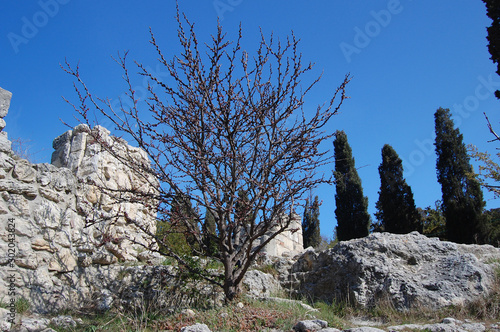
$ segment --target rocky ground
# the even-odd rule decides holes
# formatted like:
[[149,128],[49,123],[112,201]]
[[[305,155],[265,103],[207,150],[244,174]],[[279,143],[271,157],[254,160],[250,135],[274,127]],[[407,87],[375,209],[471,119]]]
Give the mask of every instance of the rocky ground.
[[[446,332],[465,332],[500,331],[500,323],[488,323],[476,322],[469,320],[460,320],[452,318],[445,318],[440,323],[417,324],[405,324],[389,326],[381,326],[381,322],[359,319],[352,319],[352,327],[341,330],[333,327],[328,327],[328,323],[323,320],[304,320],[296,323],[292,331],[303,332],[310,332],[314,331],[327,332],[347,331],[352,332],[394,332],[403,331]],[[43,332],[49,332],[64,331],[74,331],[84,323],[81,319],[72,317],[67,315],[62,315],[51,318],[46,318],[38,316],[31,316],[19,317],[17,324],[10,324],[5,319],[8,312],[4,309],[0,309],[0,316],[2,318],[0,326],[2,331]],[[182,332],[208,332],[213,331],[205,324],[199,323],[181,328]],[[280,332],[285,330],[273,329],[268,331]]]

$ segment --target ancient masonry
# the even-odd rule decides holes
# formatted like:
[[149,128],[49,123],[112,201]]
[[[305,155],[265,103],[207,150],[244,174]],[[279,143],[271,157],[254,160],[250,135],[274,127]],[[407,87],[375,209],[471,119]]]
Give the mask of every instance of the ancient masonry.
[[[279,256],[294,255],[303,251],[304,250],[303,245],[302,228],[301,219],[299,215],[294,212],[291,217],[292,218],[289,226],[287,230],[279,234],[271,241],[264,247],[263,252],[264,252],[271,256]],[[268,238],[265,236],[261,239],[264,241]]]
[[[85,125],[80,125],[56,138],[53,143],[54,151],[51,164],[33,164],[16,156],[11,149],[11,143],[3,130],[6,124],[3,118],[7,115],[12,94],[0,87],[0,252],[5,254],[0,255],[0,301],[9,301],[9,287],[15,286],[18,298],[23,297],[29,300],[35,311],[56,311],[72,305],[84,303],[102,293],[106,283],[116,282],[123,265],[117,263],[126,261],[160,264],[164,259],[146,250],[140,244],[148,245],[154,242],[135,227],[125,222],[122,218],[87,225],[89,218],[98,213],[101,220],[114,216],[119,211],[141,221],[141,226],[155,232],[155,210],[138,203],[118,203],[89,183],[104,184],[109,188],[143,192],[155,191],[156,179],[148,177],[140,179],[120,161],[102,148],[92,138],[97,134],[109,144],[118,147],[123,156],[132,157],[137,161],[147,163],[148,159],[143,150],[129,146],[123,139],[111,136],[107,129],[97,126],[92,129]],[[296,253],[302,250],[302,239],[300,227],[300,218],[294,218],[293,225],[298,231],[284,233],[265,247],[269,255],[280,255],[288,251]],[[8,279],[13,273],[16,280]]]

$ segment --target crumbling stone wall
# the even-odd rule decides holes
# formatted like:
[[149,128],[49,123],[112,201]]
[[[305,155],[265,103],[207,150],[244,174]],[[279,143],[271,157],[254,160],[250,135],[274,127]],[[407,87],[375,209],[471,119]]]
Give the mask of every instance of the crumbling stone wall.
[[[147,245],[152,242],[133,226],[118,219],[111,224],[103,219],[89,226],[88,221],[97,210],[102,211],[100,217],[115,214],[119,208],[140,220],[154,232],[155,224],[155,210],[140,204],[118,204],[88,183],[99,184],[101,180],[110,186],[148,191],[153,189],[154,182],[138,179],[112,156],[93,141],[90,129],[83,124],[55,139],[54,146],[53,164],[33,164],[13,154],[6,132],[0,132],[0,253],[0,298],[4,303],[24,297],[30,301],[34,310],[39,311],[59,310],[77,303],[81,305],[102,289],[105,276],[111,274],[108,265],[119,262],[151,261],[157,258],[138,244],[132,243],[128,239]],[[143,152],[126,144],[123,140],[110,136],[108,130],[97,126],[93,131],[98,131],[112,144],[118,144],[127,155],[147,162],[147,158]],[[0,88],[0,130],[4,128],[11,97],[11,93]]]
[[[129,146],[125,140],[111,136],[108,130],[100,126],[96,126],[91,130],[86,124],[81,124],[66,132],[54,140],[53,145],[54,150],[51,163],[57,167],[69,169],[81,185],[76,189],[76,206],[80,214],[86,218],[87,224],[93,224],[94,231],[98,230],[94,237],[97,245],[103,246],[111,254],[112,264],[117,259],[121,261],[133,261],[140,260],[144,247],[149,245],[152,241],[146,235],[135,226],[126,222],[123,217],[115,217],[126,213],[132,219],[136,220],[154,235],[156,227],[156,213],[153,205],[147,205],[140,202],[121,201],[124,195],[154,194],[159,182],[150,174],[138,174],[95,141],[96,136],[105,142],[108,147],[119,153],[118,157],[142,163],[148,163],[148,157],[143,150]],[[100,187],[112,190],[119,190],[116,194],[112,192],[107,194]]]

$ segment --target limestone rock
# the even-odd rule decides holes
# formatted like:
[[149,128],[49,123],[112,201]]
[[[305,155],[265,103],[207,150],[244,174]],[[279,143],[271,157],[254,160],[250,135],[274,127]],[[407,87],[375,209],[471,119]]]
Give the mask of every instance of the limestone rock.
[[271,275],[258,270],[249,270],[245,275],[243,281],[243,285],[248,289],[247,294],[258,297],[266,297],[274,295],[278,292],[281,288],[277,280]]
[[110,291],[106,289],[102,289],[104,290],[101,290],[98,303],[97,308],[100,311],[108,311],[111,307],[114,301],[114,299]]
[[451,318],[445,318],[441,323],[431,324],[408,324],[393,326],[388,327],[387,330],[392,332],[403,331],[419,331],[442,332],[482,332],[486,330],[486,326],[483,323],[463,322],[459,320]]
[[354,328],[343,330],[345,332],[384,332],[386,331],[377,328],[371,327],[358,327]]
[[11,150],[12,142],[8,140],[7,135],[5,132],[0,132],[0,152],[9,153],[13,150]]
[[6,90],[5,90],[0,87],[0,118],[4,118],[8,113],[8,111],[10,106],[10,102],[12,97],[12,93]]
[[93,264],[108,265],[118,262],[118,258],[111,254],[101,253],[97,253],[92,256],[92,262]]
[[306,252],[293,266],[291,275],[292,287],[296,287],[297,293],[325,301],[349,299],[360,306],[373,306],[377,301],[388,299],[399,309],[408,309],[416,305],[422,305],[432,308],[438,308],[450,305],[466,303],[486,294],[493,284],[494,280],[493,266],[485,263],[485,257],[500,259],[500,249],[489,246],[481,246],[490,254],[482,257],[478,254],[481,250],[473,246],[459,245],[434,238],[428,238],[415,232],[407,235],[400,235],[385,233],[375,233],[365,238],[342,242],[332,249],[317,253]]
[[317,319],[315,320],[311,320],[299,321],[293,328],[295,331],[300,332],[309,332],[322,330],[322,329],[327,327],[328,323],[327,322],[322,320]]
[[21,326],[25,328],[28,332],[36,332],[41,331],[47,328],[51,321],[45,318],[22,318],[21,321]]
[[62,316],[58,316],[51,319],[51,323],[56,326],[61,328],[68,329],[75,328],[77,325],[76,321],[70,316],[66,315],[60,315]]
[[47,188],[40,187],[39,190],[39,192],[43,197],[48,199],[56,203],[58,203],[64,200],[64,197],[55,191]]
[[66,272],[70,272],[74,270],[77,265],[76,259],[74,257],[71,251],[67,248],[61,249],[49,263],[49,268],[48,266],[49,271]]
[[32,254],[28,256],[23,258],[16,258],[14,262],[19,267],[28,269],[32,270],[36,270],[38,268],[39,264],[38,260],[36,255]]
[[28,161],[24,159],[20,159],[15,165],[12,173],[14,177],[22,181],[27,183],[31,183],[35,181],[36,177],[36,172],[29,161]]
[[11,313],[10,310],[4,308],[0,308],[0,331],[10,331],[11,325],[12,324],[6,320],[10,319],[14,319],[15,315],[16,317],[15,313]]
[[35,198],[38,194],[37,190],[31,185],[23,183],[21,183],[12,179],[3,179],[1,180],[0,181],[0,191],[6,191],[6,192],[15,194],[24,195],[29,198]]
[[52,252],[55,250],[51,248],[49,243],[45,240],[42,238],[35,238],[32,242],[31,246],[33,250],[41,251],[43,250],[47,251]]
[[200,324],[198,323],[190,326],[184,327],[181,330],[181,332],[211,332],[211,331],[206,324]]

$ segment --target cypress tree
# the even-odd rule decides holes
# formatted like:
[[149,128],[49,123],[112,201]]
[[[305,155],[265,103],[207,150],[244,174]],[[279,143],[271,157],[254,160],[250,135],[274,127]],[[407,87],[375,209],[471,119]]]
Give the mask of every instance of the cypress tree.
[[321,242],[320,228],[319,215],[319,205],[318,196],[315,196],[314,200],[311,205],[310,199],[306,201],[306,206],[304,212],[304,217],[302,225],[303,233],[303,244],[304,248],[311,247],[317,248]]
[[[190,255],[199,253],[199,246],[193,233],[199,233],[199,229],[196,221],[197,217],[188,196],[181,195],[176,195],[171,203],[169,217],[167,221],[159,222],[157,226],[157,236],[163,240],[177,255]],[[166,253],[165,249],[160,246],[160,249]]]
[[[488,34],[487,39],[489,43],[488,46],[489,53],[491,54],[491,60],[497,65],[497,69],[496,73],[500,76],[500,3],[496,0],[483,0],[486,6],[487,12],[487,16],[492,19],[492,24],[487,29]],[[500,98],[500,91],[496,89],[495,94],[496,98]]]
[[463,137],[459,130],[454,128],[454,124],[448,109],[439,108],[435,114],[435,122],[436,138],[435,145],[437,156],[437,165],[436,165],[438,180],[442,188],[442,202],[443,212],[446,219],[446,227],[447,239],[459,243],[475,243],[482,227],[483,219],[482,213],[485,204],[479,181],[475,178],[467,151],[463,141]]
[[218,249],[217,242],[214,238],[216,234],[216,222],[214,214],[209,210],[207,209],[205,216],[205,220],[203,226],[203,243],[205,247],[205,254],[210,257],[217,256]]
[[355,167],[355,161],[352,155],[352,150],[348,143],[346,135],[344,131],[337,131],[335,134],[336,137],[334,143],[335,168],[336,192],[335,198],[336,202],[336,208],[335,212],[337,220],[337,236],[339,241],[350,240],[350,239],[363,237],[369,235],[370,221],[370,216],[367,211],[368,207],[368,198],[364,196],[359,176]]
[[412,191],[410,187],[403,177],[403,168],[402,161],[396,152],[390,145],[386,144],[382,149],[382,162],[378,169],[380,174],[381,184],[379,195],[379,199],[376,204],[377,212],[375,215],[382,226],[384,231],[392,233],[405,234],[414,231],[418,231],[422,233],[422,222],[421,217],[416,208]]

